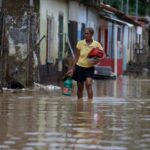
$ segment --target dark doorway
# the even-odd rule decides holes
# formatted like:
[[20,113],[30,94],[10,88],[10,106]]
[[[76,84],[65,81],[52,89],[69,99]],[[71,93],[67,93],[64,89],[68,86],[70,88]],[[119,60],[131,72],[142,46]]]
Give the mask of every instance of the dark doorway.
[[105,29],[105,39],[104,46],[104,50],[107,56],[108,52],[108,29]]
[[71,46],[72,47],[74,52],[75,52],[77,40],[77,22],[73,21],[69,21],[68,28],[69,31],[68,34]]
[[62,59],[63,55],[63,35],[64,37],[63,32],[63,24],[64,18],[62,14],[59,14],[59,25],[58,34],[59,42],[59,46],[58,51],[59,49],[58,54],[58,58],[61,59]]

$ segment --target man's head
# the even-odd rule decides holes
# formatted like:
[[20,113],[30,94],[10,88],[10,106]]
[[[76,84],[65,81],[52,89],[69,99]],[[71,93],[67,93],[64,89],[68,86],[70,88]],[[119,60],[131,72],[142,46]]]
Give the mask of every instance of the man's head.
[[85,28],[84,36],[86,40],[91,40],[93,35],[94,35],[94,31],[93,28],[89,27]]

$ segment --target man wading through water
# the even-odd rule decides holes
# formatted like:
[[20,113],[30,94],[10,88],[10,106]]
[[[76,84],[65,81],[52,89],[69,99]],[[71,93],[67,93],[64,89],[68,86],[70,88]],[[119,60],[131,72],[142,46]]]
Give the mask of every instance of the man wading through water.
[[89,27],[85,28],[85,30],[84,35],[85,39],[78,42],[76,46],[76,53],[74,61],[71,67],[67,73],[68,75],[72,76],[72,77],[76,82],[77,80],[77,93],[78,99],[82,99],[83,98],[83,94],[84,86],[85,85],[87,91],[88,99],[91,100],[93,99],[93,88],[92,88],[94,72],[94,65],[95,65],[101,61],[104,57],[103,58],[99,58],[95,61],[91,63],[88,58],[89,52],[94,48],[98,48],[103,51],[103,49],[100,43],[94,40],[93,41],[94,30],[90,27]]

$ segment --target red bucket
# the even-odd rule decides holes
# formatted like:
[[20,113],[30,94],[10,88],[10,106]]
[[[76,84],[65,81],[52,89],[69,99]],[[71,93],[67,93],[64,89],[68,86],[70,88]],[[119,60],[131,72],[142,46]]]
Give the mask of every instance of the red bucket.
[[103,50],[101,50],[98,48],[93,48],[90,52],[88,56],[89,58],[96,57],[100,58],[104,58],[105,54]]

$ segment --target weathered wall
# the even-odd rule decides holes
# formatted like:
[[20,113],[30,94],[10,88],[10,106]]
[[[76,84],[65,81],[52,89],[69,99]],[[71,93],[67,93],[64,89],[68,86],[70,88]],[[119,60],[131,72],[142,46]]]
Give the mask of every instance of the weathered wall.
[[[38,28],[39,30],[38,23],[38,1],[36,1],[35,6],[31,14],[29,15],[28,16],[29,8],[29,1],[25,0],[5,0],[4,7],[5,8],[4,15],[4,29],[5,33],[4,37],[7,38],[8,42],[7,44],[8,50],[8,57],[6,61],[7,65],[8,63],[6,70],[8,70],[10,75],[14,70],[15,72],[15,68],[21,64],[23,62],[27,55],[29,50],[29,44],[33,45],[37,42],[38,36]],[[18,78],[25,84],[26,76],[26,60],[24,64],[24,65],[19,68],[20,73]],[[28,42],[29,35],[29,33],[31,37],[30,40],[31,43]],[[29,19],[30,21],[30,26],[31,32],[29,32]]]
[[68,19],[72,21],[77,21],[77,22],[86,24],[87,22],[87,7],[85,5],[81,4],[80,4],[77,2],[73,1],[69,1],[69,17],[68,15],[69,18]]
[[41,38],[44,34],[46,37],[42,42],[40,46],[40,53],[41,63],[40,72],[41,82],[46,84],[51,83],[55,84],[59,82],[61,80],[62,76],[63,66],[63,62],[65,46],[65,39],[67,34],[68,28],[68,1],[66,0],[40,0],[40,36]]
[[94,35],[94,39],[97,40],[98,40],[98,38],[99,28],[102,22],[100,22],[100,18],[96,10],[92,8],[89,8],[88,11],[88,19],[87,26],[89,26],[94,28],[94,33],[95,31]]
[[71,1],[69,1],[69,20],[78,22],[78,33],[82,32],[81,31],[81,23],[83,23],[87,26],[93,27],[94,31],[95,31],[94,38],[96,40],[98,40],[98,32],[101,22],[100,23],[100,18],[97,13],[97,11],[90,7],[84,5],[77,2]]
[[[50,62],[55,63],[55,62],[58,57],[58,46],[59,38],[58,40],[59,31],[58,33],[59,23],[59,14],[62,14],[64,18],[63,25],[63,32],[64,36],[63,45],[65,45],[65,33],[67,33],[68,23],[68,5],[66,0],[40,0],[40,36],[46,35],[46,36],[48,35],[47,30],[48,32],[47,19],[50,18],[52,19],[51,36],[51,46],[52,47],[48,48],[47,37],[41,44],[40,50],[41,58],[41,63],[43,64],[47,63],[46,62],[47,57],[50,57],[48,58]],[[50,56],[46,56],[47,50]],[[63,50],[64,52],[64,49]]]

